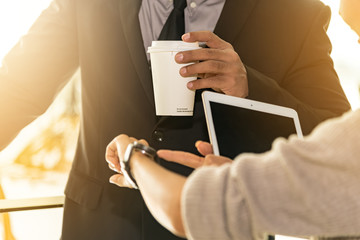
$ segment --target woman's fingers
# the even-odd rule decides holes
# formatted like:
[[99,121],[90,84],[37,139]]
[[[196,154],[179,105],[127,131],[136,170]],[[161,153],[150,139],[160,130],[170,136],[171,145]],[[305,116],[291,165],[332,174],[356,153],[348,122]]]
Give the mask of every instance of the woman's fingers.
[[205,156],[209,154],[213,154],[213,149],[211,144],[207,142],[203,141],[197,141],[195,144],[196,149],[197,147],[198,152],[204,156]]
[[159,157],[171,162],[175,162],[192,168],[197,168],[203,165],[203,162],[204,158],[191,153],[180,151],[163,150],[159,150],[157,153]]

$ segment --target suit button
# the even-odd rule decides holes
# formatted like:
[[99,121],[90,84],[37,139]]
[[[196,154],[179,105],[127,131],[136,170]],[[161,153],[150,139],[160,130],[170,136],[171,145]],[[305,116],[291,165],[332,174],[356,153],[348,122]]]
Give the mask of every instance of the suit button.
[[152,138],[156,141],[161,142],[165,139],[163,139],[164,135],[163,137],[163,132],[158,130],[155,130],[152,135]]

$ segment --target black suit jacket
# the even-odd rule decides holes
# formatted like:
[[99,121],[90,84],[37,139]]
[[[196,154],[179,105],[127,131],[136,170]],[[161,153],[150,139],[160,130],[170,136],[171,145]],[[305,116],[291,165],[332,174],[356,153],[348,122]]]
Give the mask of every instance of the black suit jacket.
[[[29,31],[5,58],[0,74],[1,145],[5,145],[26,124],[46,110],[61,85],[65,84],[80,65],[82,81],[82,104],[81,127],[77,150],[65,192],[66,196],[62,239],[154,239],[177,239],[157,223],[148,212],[138,191],[115,187],[107,181],[113,173],[108,167],[104,157],[106,145],[116,136],[121,133],[148,140],[153,147],[176,149],[195,152],[194,142],[199,139],[208,140],[201,100],[197,94],[194,117],[158,118],[155,113],[151,74],[143,46],[138,17],[141,0],[55,0],[41,16]],[[308,133],[320,122],[328,118],[338,116],[350,108],[341,88],[330,57],[331,45],[326,33],[330,15],[329,8],[316,0],[227,0],[215,30],[219,37],[232,44],[246,66],[249,83],[249,98],[294,108],[298,112],[304,133]],[[186,175],[190,173],[189,169],[173,164],[163,163],[166,167]]]

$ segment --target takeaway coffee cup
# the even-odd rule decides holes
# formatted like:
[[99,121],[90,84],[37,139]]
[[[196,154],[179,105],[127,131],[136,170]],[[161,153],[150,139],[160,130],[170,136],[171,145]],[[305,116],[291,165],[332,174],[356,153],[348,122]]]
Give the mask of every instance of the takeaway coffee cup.
[[195,91],[189,90],[186,85],[190,81],[196,79],[196,76],[183,78],[180,74],[179,71],[181,67],[191,64],[178,64],[175,60],[175,56],[178,52],[198,49],[200,48],[198,43],[188,43],[181,41],[153,41],[152,46],[148,48],[148,53],[150,53],[151,65],[153,81],[153,85],[155,101],[156,115],[161,116],[167,115],[168,116],[193,116],[193,111],[195,95]]

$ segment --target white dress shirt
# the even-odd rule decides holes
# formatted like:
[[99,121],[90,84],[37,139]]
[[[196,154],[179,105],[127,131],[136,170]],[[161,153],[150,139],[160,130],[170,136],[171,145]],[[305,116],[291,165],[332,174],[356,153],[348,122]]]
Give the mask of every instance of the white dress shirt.
[[[141,6],[139,13],[139,18],[142,36],[143,38],[145,52],[153,40],[157,40],[162,28],[171,12],[173,9],[173,0],[143,0]],[[187,0],[187,6],[184,11],[185,19],[185,32],[200,31],[214,31],[217,22],[219,18],[226,0]]]

